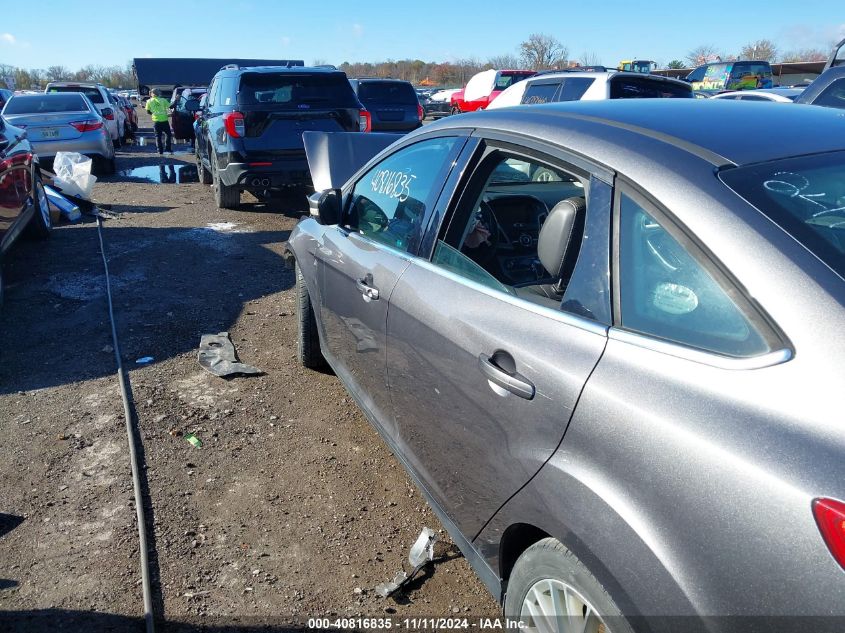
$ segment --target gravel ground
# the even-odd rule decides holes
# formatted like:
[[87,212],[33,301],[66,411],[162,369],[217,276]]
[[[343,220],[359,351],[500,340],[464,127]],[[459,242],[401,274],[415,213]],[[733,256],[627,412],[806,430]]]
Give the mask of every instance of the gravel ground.
[[[265,205],[247,201],[239,211],[217,211],[210,188],[197,183],[192,153],[180,152],[160,159],[150,145],[126,147],[118,156],[118,175],[98,181],[93,196],[121,216],[104,225],[123,361],[128,368],[139,422],[148,491],[157,630],[253,630],[268,625],[305,629],[308,617],[496,617],[501,610],[443,534],[443,561],[396,599],[378,598],[373,587],[395,575],[422,526],[442,528],[403,470],[334,376],[306,371],[297,365],[293,274],[283,266],[282,247],[299,215],[288,205]],[[125,429],[112,349],[96,224],[88,220],[57,227],[48,243],[21,241],[5,260],[6,298],[0,320],[0,631],[121,631],[142,629],[142,606],[135,513]],[[265,375],[224,380],[207,373],[196,362],[200,334],[229,331],[242,361],[259,367]],[[203,442],[197,449],[182,438],[190,431]],[[155,359],[144,367],[135,362],[146,355]]]

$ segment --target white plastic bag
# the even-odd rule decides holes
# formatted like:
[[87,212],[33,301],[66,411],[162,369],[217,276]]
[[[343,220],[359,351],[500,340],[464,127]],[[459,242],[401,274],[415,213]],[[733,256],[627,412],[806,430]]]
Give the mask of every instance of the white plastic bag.
[[56,176],[53,183],[65,194],[79,197],[85,199],[90,199],[94,184],[97,178],[91,174],[92,166],[92,159],[75,152],[57,152],[54,162],[54,172]]

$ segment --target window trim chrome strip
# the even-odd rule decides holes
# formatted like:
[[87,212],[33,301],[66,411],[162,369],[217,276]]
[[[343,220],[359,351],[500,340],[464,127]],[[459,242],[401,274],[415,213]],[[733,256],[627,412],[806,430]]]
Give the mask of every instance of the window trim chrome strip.
[[753,357],[730,357],[693,348],[615,327],[611,327],[608,332],[608,338],[660,353],[722,369],[742,371],[766,368],[787,362],[794,357],[793,351],[787,347]]
[[567,325],[604,337],[608,337],[608,328],[596,322],[588,320],[564,311],[543,306],[491,288],[445,269],[427,260],[413,256],[409,258],[412,265],[416,265],[424,269],[435,273],[457,283],[465,285],[473,290],[481,292],[495,299],[502,300],[512,305],[529,311],[541,316],[553,319]]

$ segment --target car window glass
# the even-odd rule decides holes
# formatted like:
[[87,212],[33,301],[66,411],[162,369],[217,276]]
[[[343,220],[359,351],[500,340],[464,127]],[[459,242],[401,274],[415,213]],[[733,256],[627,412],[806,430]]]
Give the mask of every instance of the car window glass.
[[751,101],[771,101],[771,99],[756,95],[741,95],[736,98],[740,100]]
[[845,279],[845,152],[831,152],[823,154],[800,157],[724,170],[719,175],[722,181],[763,213]]
[[[488,155],[474,173],[458,206],[440,232],[433,263],[476,282],[538,304],[558,309],[578,255],[584,223],[585,189],[581,178],[558,167],[536,159],[518,156],[496,150]],[[546,240],[564,248],[566,252],[541,259],[539,245],[541,231],[550,214],[559,205],[572,205],[575,220],[565,232],[559,223],[553,222],[550,229],[560,231],[556,241],[551,232],[546,235]],[[560,209],[555,214],[560,217]]]
[[10,99],[4,110],[4,115],[9,115],[29,113],[65,112],[83,112],[89,110],[82,94],[69,94],[43,95],[19,95]]
[[415,252],[424,229],[424,222],[438,195],[458,149],[458,137],[444,137],[422,141],[401,149],[379,163],[358,180],[351,194],[351,202],[345,225],[376,241],[405,252]]
[[237,77],[223,77],[220,81],[220,87],[217,101],[218,105],[227,106],[231,106],[235,105],[236,101],[235,86],[236,88]]
[[367,81],[359,83],[358,96],[364,105],[371,104],[389,104],[412,105],[416,106],[419,100],[417,94],[410,83],[399,81]]
[[692,71],[687,77],[687,80],[691,82],[701,82],[704,77],[708,66],[701,66]]
[[632,198],[622,193],[619,211],[619,277],[621,326],[627,329],[701,349],[732,356],[753,356],[771,351],[768,343],[712,276],[660,223]]
[[101,104],[105,103],[102,93],[98,88],[94,87],[72,86],[52,86],[48,88],[48,93],[74,92],[85,94],[94,104]]
[[528,84],[525,90],[521,103],[524,104],[540,104],[552,102],[562,82],[560,80],[551,82],[533,82]]
[[841,78],[833,82],[819,94],[813,102],[813,105],[817,105],[829,107],[841,108],[845,108],[845,78]]
[[[303,109],[318,108],[329,102],[335,107],[357,108],[357,101],[350,84],[343,73],[318,73],[310,74],[288,73],[250,73],[241,75],[237,98],[238,104],[253,105],[267,104],[276,109]],[[411,93],[416,104],[416,97],[410,84],[404,84]],[[223,95],[224,101],[230,94],[225,89]]]
[[653,79],[648,76],[637,77],[625,76],[615,76],[610,79],[610,99],[637,98],[693,98],[691,87],[687,84],[678,84],[660,79]]
[[567,78],[564,82],[562,89],[557,98],[558,101],[569,101],[580,100],[594,82],[595,78],[578,77],[573,78]]
[[216,101],[216,93],[219,86],[219,79],[214,79],[211,85],[207,94],[208,96],[206,101],[206,105],[210,107],[214,105]]

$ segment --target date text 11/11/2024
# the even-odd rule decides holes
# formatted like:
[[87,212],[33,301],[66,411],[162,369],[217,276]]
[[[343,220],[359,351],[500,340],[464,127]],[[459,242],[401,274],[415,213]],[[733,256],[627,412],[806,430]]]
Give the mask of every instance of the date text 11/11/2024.
[[464,630],[468,629],[491,630],[505,630],[512,631],[525,629],[527,624],[523,621],[504,618],[482,618],[472,624],[468,618],[451,618],[417,617],[404,618],[376,617],[370,618],[361,617],[357,618],[310,618],[307,623],[308,629],[325,630],[381,630],[402,629],[415,631],[422,630]]

